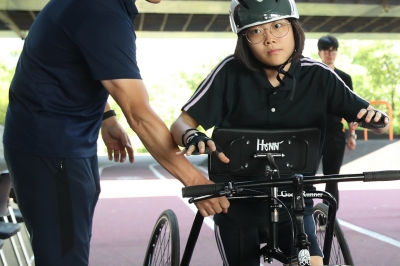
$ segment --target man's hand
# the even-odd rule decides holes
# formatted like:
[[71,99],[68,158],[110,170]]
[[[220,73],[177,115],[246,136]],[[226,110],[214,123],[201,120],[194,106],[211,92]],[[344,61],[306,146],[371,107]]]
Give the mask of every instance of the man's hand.
[[356,141],[354,137],[350,135],[347,140],[347,143],[346,144],[350,151],[351,150],[355,150],[356,146]]
[[224,212],[222,213],[227,213],[229,208],[230,204],[227,198],[225,197],[217,197],[219,198],[214,198],[206,200],[198,201],[200,202],[195,203],[202,216],[205,217],[219,213]]
[[[199,211],[203,217],[205,217],[219,213],[224,212],[222,213],[227,213],[230,205],[230,203],[226,197],[217,197],[219,198],[214,198],[200,201],[195,203]],[[213,184],[215,183],[205,177],[197,180],[196,179],[196,183],[190,184],[190,186],[199,185]]]
[[111,117],[103,120],[101,127],[101,132],[103,140],[107,148],[108,156],[110,161],[114,159],[115,163],[116,162],[120,161],[122,164],[125,160],[128,153],[130,163],[133,163],[134,159],[133,149],[129,138],[125,131],[115,118],[116,117]]

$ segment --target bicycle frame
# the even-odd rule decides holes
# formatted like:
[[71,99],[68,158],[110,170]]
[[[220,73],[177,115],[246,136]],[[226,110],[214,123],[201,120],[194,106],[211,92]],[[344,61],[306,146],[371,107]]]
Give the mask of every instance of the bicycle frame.
[[[337,205],[336,201],[332,195],[323,191],[312,191],[307,192],[303,190],[302,184],[314,184],[336,182],[365,181],[392,181],[400,179],[400,171],[383,171],[379,172],[368,172],[361,174],[335,175],[317,176],[306,176],[304,179],[302,175],[295,175],[291,178],[286,178],[263,181],[231,182],[227,182],[223,184],[217,184],[197,186],[183,188],[183,197],[193,197],[188,201],[191,203],[210,198],[222,196],[231,196],[238,193],[244,189],[256,189],[270,187],[281,187],[291,185],[295,188],[292,195],[280,195],[280,197],[292,197],[295,204],[304,205],[304,198],[317,198],[325,200],[329,202],[329,209],[327,229],[325,237],[328,241],[325,240],[323,250],[325,256],[323,260],[325,264],[329,263],[329,257],[333,235],[334,225],[336,214]],[[199,212],[197,212],[185,249],[180,266],[188,266],[190,262],[198,236],[200,232],[203,220],[204,219]],[[272,252],[267,252],[266,256],[276,259],[284,263],[289,263],[292,257],[288,257],[273,249]],[[303,220],[299,218],[299,212],[296,218],[298,225],[301,228]],[[255,198],[252,196],[245,196],[242,198]],[[295,202],[298,197],[299,202]],[[299,230],[296,234],[299,235]]]
[[[324,264],[328,264],[330,257],[331,243],[332,243],[337,204],[336,199],[331,194],[324,191],[304,191],[304,198],[321,199],[329,202],[329,208],[328,225],[326,228],[326,232],[325,239],[323,250],[323,254],[328,254],[323,257]],[[197,212],[193,222],[181,261],[180,266],[189,266],[192,255],[194,251],[197,240],[201,230],[204,218],[199,212]],[[270,237],[266,246],[261,249],[264,260],[270,263],[275,259],[283,263],[288,264],[292,261],[293,257],[289,257],[287,256],[277,249],[277,238],[276,233],[272,233],[276,235]],[[285,195],[279,194],[277,198],[292,198],[294,194],[290,193]],[[254,198],[250,196],[239,197],[227,198],[236,200]],[[270,223],[270,232],[277,231],[278,228],[273,226],[273,223]],[[270,198],[269,194],[262,196],[258,196],[258,198]],[[198,200],[194,200],[193,202],[200,201]]]

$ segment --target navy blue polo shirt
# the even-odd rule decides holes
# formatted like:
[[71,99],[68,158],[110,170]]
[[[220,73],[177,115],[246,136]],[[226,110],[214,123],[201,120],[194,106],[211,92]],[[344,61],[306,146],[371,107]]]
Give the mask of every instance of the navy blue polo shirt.
[[[206,130],[214,126],[229,128],[278,129],[317,128],[321,130],[320,152],[321,152],[325,131],[327,114],[331,114],[343,117],[349,121],[354,121],[360,109],[368,107],[369,103],[351,91],[339,77],[327,65],[308,58],[302,58],[293,62],[288,72],[296,79],[284,78],[285,86],[273,87],[264,73],[248,72],[238,67],[233,56],[229,56],[222,61],[204,80],[190,99],[182,108]],[[260,226],[268,222],[269,213],[264,202],[257,202],[252,204],[232,202],[227,214],[216,214],[214,219],[217,224],[229,227],[243,227]],[[215,182],[256,180],[264,177],[220,176],[209,173],[209,178]],[[306,214],[312,214],[312,201],[308,199]],[[304,186],[308,190],[315,190],[314,186]],[[286,187],[279,190],[286,190]]]
[[42,10],[33,24],[26,39],[9,91],[9,106],[7,112],[3,142],[5,146],[25,152],[45,157],[83,158],[95,155],[97,150],[96,144],[106,101],[109,94],[102,85],[100,80],[125,79],[141,79],[136,60],[135,32],[132,24],[139,11],[132,0],[51,0]]

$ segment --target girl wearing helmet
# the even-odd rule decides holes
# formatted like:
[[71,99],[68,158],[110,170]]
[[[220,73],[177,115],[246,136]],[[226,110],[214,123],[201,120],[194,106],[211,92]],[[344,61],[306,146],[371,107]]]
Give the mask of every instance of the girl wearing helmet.
[[[351,125],[355,130],[359,124],[380,135],[389,128],[389,119],[381,112],[372,108],[369,103],[351,91],[346,85],[329,67],[324,64],[302,56],[305,38],[304,32],[298,21],[299,15],[293,0],[232,0],[230,8],[230,21],[233,32],[238,36],[235,52],[220,62],[204,80],[190,99],[182,108],[182,113],[171,126],[171,132],[177,144],[185,147],[178,155],[190,155],[194,152],[204,153],[206,148],[216,152],[216,144],[207,136],[196,129],[200,124],[206,130],[213,127],[267,129],[317,128],[321,131],[321,148],[325,132],[326,115],[331,113],[343,117],[348,121],[361,121]],[[214,215],[216,238],[224,266],[240,265],[251,266],[260,265],[259,249],[265,235],[265,229],[268,224],[270,213],[262,202],[230,202],[224,197],[197,202],[197,207],[203,216]],[[311,265],[322,265],[322,253],[316,241],[314,222],[312,217],[313,201],[306,199],[304,223],[310,244]],[[286,254],[290,254],[291,233],[288,215],[281,210],[279,220],[279,248]],[[257,180],[258,177],[219,176],[209,173],[210,180],[216,182]],[[221,152],[217,155],[222,162],[229,163],[229,159]],[[383,121],[383,128],[374,127],[374,122]],[[200,184],[197,180],[193,180],[192,185]],[[312,187],[304,187],[308,190],[316,189]]]

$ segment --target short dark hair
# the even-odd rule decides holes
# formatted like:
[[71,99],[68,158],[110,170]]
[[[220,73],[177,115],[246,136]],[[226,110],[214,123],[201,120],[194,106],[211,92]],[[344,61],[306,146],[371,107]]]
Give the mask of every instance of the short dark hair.
[[333,50],[337,50],[339,46],[338,40],[333,36],[329,35],[328,35],[321,37],[318,41],[318,49],[319,51],[324,50],[330,50],[331,47]]
[[[248,41],[243,34],[247,29],[244,29],[238,33],[238,37],[235,51],[234,55],[235,59],[240,66],[250,71],[257,72],[261,71],[263,68],[263,64],[256,59],[250,50]],[[297,19],[291,18],[286,19],[291,23],[294,37],[295,45],[295,49],[291,61],[298,59],[302,56],[303,50],[304,50],[305,36],[304,30]]]

